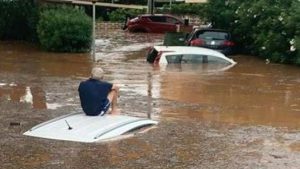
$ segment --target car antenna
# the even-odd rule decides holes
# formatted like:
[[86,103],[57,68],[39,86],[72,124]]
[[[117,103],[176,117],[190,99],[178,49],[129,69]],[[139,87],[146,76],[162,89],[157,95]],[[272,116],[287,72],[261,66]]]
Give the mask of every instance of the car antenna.
[[73,129],[69,124],[66,119],[65,121],[68,127],[68,130],[72,130]]

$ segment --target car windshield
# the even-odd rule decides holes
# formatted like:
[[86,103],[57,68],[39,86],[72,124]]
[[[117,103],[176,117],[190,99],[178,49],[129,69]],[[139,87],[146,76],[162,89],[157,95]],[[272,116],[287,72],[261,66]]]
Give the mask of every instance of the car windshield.
[[198,38],[210,40],[227,40],[229,37],[228,33],[226,32],[209,31],[208,31],[203,31],[198,34]]
[[222,58],[217,57],[213,56],[206,55],[192,54],[176,55],[172,54],[174,55],[167,55],[166,58],[168,63],[172,63],[177,64],[181,63],[188,64],[200,64],[204,63],[215,64],[231,64],[230,62]]

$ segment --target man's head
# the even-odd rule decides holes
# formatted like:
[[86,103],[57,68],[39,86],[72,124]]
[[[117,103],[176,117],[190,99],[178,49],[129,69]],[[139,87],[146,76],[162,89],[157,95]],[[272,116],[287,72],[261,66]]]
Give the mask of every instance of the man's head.
[[99,67],[94,67],[92,70],[91,74],[91,78],[94,79],[99,80],[103,79],[104,73],[103,69]]

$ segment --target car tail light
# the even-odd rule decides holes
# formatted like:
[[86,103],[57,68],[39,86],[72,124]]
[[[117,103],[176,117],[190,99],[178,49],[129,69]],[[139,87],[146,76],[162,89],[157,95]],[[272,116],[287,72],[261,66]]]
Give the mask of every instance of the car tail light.
[[204,45],[204,40],[200,39],[194,39],[196,40],[192,40],[190,44],[192,46],[199,46]]
[[228,46],[234,46],[236,44],[234,42],[226,40],[227,41],[224,41],[223,45]]

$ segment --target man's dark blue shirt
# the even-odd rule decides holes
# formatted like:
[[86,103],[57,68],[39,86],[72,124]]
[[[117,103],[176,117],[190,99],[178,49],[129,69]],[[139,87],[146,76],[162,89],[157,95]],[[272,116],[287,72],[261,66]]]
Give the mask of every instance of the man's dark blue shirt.
[[112,88],[112,84],[107,82],[94,79],[91,78],[87,80],[82,82],[81,82],[78,89],[82,108],[85,113],[92,116],[99,115],[103,108],[107,102],[107,97]]

